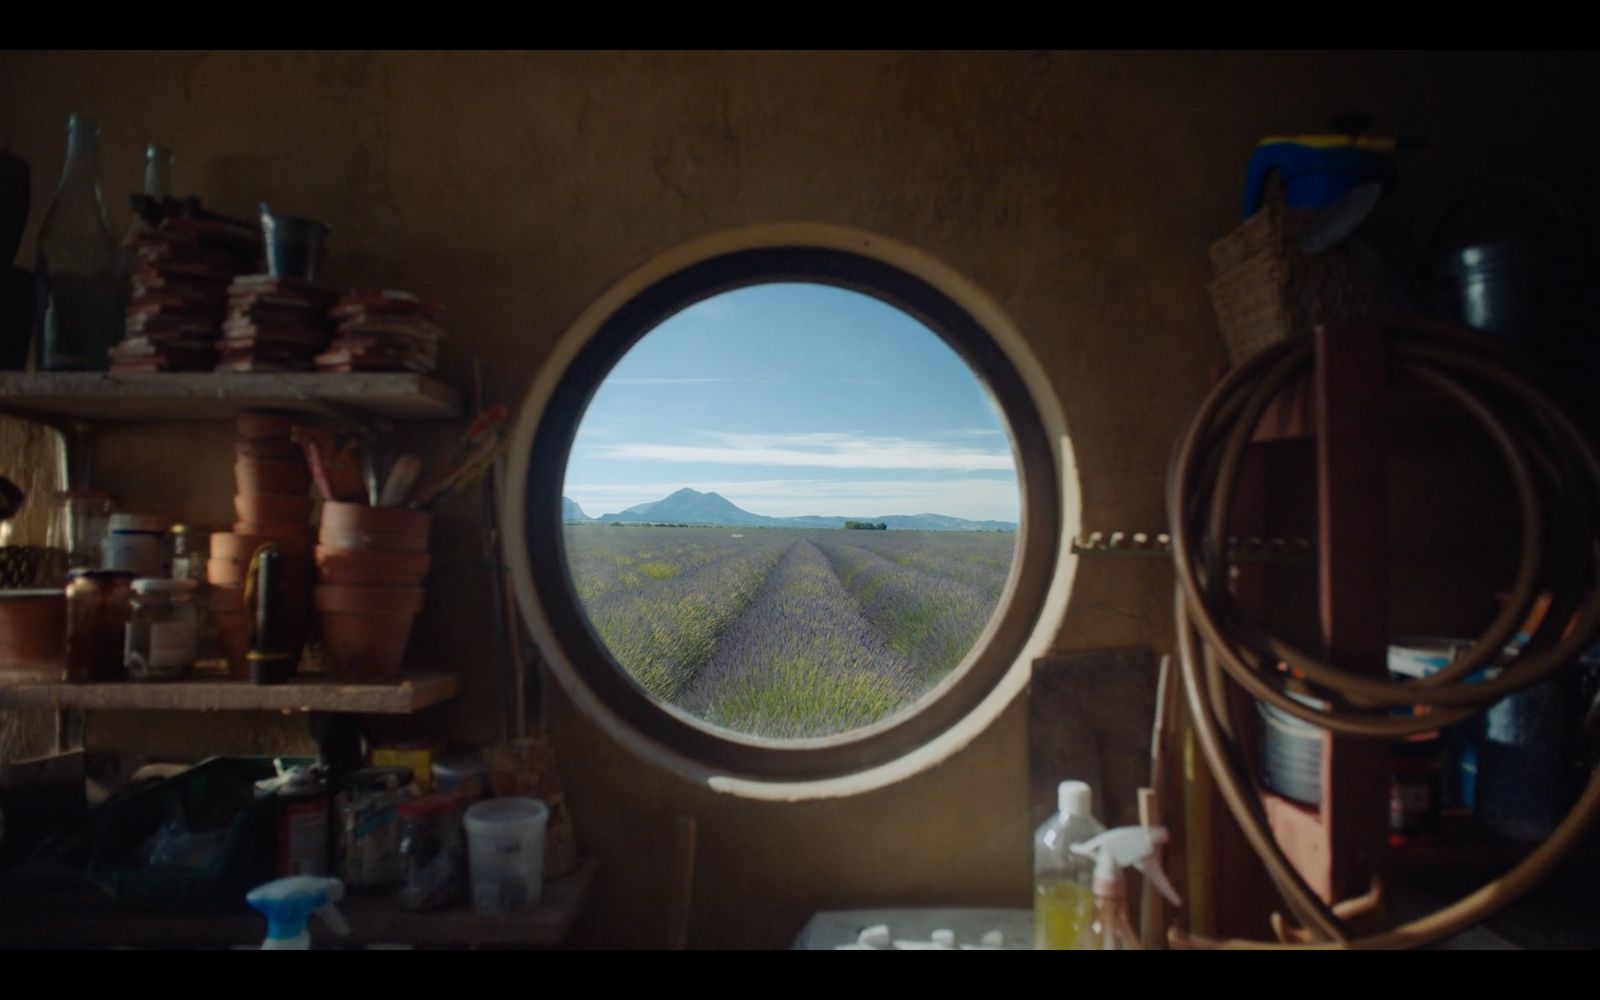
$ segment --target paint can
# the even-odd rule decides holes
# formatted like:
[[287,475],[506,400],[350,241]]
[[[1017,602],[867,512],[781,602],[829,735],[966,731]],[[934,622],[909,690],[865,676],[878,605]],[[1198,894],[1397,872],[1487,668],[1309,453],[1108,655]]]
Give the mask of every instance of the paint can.
[[306,875],[325,876],[329,874],[330,800],[328,784],[315,767],[297,766],[281,770],[279,776],[256,782],[257,797],[270,796],[273,802],[272,814],[277,849],[277,871],[279,877]]

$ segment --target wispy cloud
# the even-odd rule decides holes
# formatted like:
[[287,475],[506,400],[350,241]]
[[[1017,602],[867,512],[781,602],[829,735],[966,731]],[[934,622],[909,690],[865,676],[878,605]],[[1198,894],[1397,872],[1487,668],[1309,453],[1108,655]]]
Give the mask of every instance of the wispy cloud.
[[783,467],[949,471],[1011,470],[1015,467],[1010,449],[984,449],[936,441],[852,433],[763,434],[702,432],[707,444],[672,444],[630,441],[597,448],[598,457],[632,461],[691,462]]
[[663,377],[642,377],[614,377],[607,379],[605,384],[622,385],[662,385],[695,384],[727,382],[732,380],[727,378],[703,377],[685,377],[681,378]]

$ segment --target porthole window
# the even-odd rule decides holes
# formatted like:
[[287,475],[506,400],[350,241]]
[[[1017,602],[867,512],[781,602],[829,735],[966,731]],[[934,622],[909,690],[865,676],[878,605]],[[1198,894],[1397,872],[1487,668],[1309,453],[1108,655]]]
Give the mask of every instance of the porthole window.
[[636,747],[712,773],[765,782],[814,782],[867,771],[911,756],[967,720],[1040,645],[1064,598],[1064,483],[1059,417],[1039,403],[1040,389],[969,306],[913,269],[853,247],[778,244],[693,253],[634,276],[596,305],[565,339],[555,365],[526,402],[514,443],[514,487],[505,527],[520,601],[553,671],[576,700]]

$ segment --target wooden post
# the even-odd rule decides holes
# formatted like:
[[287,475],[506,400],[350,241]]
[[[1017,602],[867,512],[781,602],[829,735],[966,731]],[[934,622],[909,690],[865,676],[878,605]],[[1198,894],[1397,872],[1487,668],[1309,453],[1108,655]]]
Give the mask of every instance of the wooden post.
[[[1326,659],[1342,669],[1379,678],[1387,675],[1387,574],[1384,405],[1385,358],[1383,330],[1375,326],[1320,326],[1315,330],[1320,607]],[[1322,765],[1322,817],[1327,837],[1330,902],[1366,894],[1386,844],[1392,764],[1391,749],[1383,742],[1329,736],[1325,738]]]

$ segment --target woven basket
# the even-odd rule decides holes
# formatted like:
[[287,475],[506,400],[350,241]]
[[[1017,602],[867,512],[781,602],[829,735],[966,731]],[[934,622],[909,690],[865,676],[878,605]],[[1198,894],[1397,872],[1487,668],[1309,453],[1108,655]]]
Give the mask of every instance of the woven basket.
[[1385,312],[1386,301],[1379,282],[1348,242],[1313,256],[1299,252],[1298,243],[1320,215],[1317,210],[1287,209],[1273,201],[1209,248],[1215,276],[1208,288],[1231,364],[1237,366],[1261,349],[1288,338],[1309,335],[1316,324],[1339,320],[1360,321],[1373,319]]

